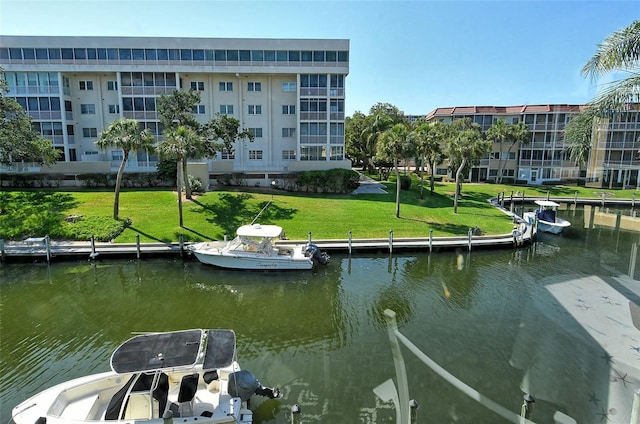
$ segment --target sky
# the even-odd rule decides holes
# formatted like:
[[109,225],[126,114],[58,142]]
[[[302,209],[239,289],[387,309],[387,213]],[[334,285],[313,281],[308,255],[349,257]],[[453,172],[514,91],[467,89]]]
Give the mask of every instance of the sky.
[[409,115],[424,115],[438,107],[486,105],[501,106],[531,104],[582,104],[588,102],[607,81],[617,76],[606,76],[597,81],[584,77],[580,71],[606,37],[640,19],[640,0],[608,1],[563,0],[549,1],[418,0],[414,1],[387,0],[367,1],[361,0],[326,1],[314,0],[278,1],[158,0],[0,0],[0,35],[187,37],[238,38],[332,38],[350,40],[350,71],[346,81],[346,113],[351,116],[355,110],[367,114],[376,103],[390,103]]

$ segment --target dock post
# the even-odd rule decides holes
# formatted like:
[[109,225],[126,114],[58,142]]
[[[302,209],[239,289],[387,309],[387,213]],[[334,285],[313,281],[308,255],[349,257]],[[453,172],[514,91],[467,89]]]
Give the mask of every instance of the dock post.
[[547,191],[547,199],[545,200],[549,201],[550,199],[550,191]]
[[49,263],[51,258],[50,244],[50,240],[49,235],[46,235],[44,240],[45,244],[46,255],[47,263]]
[[310,232],[308,232],[308,243],[311,244],[312,242],[312,233]]
[[136,236],[136,241],[137,255],[137,259],[140,259],[141,254],[140,247],[140,236],[138,233]]
[[301,423],[301,415],[302,411],[299,405],[298,404],[294,404],[291,408],[291,423],[293,424],[297,424]]
[[432,252],[433,234],[433,229],[430,229],[429,234],[429,251]]
[[91,250],[90,259],[94,259],[99,255],[96,253],[95,244],[95,238],[93,234],[90,239],[91,246]]
[[350,256],[352,252],[352,231],[349,231],[348,236],[348,252]]
[[503,190],[502,194],[502,198],[500,203],[501,207],[504,207],[504,203],[505,193]]
[[470,228],[469,227],[468,234],[468,250],[471,251],[472,249],[472,240],[473,230]]
[[0,260],[3,261],[4,261],[6,256],[5,248],[4,239],[0,239]]
[[522,397],[524,401],[521,410],[520,417],[526,420],[530,420],[532,417],[533,407],[533,403],[535,403],[535,401],[534,397],[527,393]]
[[510,196],[510,212],[514,213],[513,212],[514,207],[513,198],[513,191],[512,189]]
[[521,203],[524,204],[525,200],[525,193],[524,188],[522,194],[522,199]]
[[636,194],[635,191],[632,195],[632,210],[635,206]]
[[604,208],[605,202],[605,193],[603,192],[601,196],[601,207]]
[[184,238],[183,234],[179,234],[179,243],[180,253],[180,257],[183,258],[184,248]]
[[392,253],[393,249],[393,230],[390,230],[389,233],[389,253]]
[[419,404],[418,403],[415,399],[411,399],[409,403],[410,411],[410,423],[413,424],[417,424],[417,409],[419,408]]

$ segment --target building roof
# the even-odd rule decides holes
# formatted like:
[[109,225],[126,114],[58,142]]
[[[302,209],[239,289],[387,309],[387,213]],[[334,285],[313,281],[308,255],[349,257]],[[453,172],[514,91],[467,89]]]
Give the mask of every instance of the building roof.
[[546,104],[542,105],[525,105],[503,106],[458,106],[437,108],[425,115],[427,120],[436,117],[482,114],[503,115],[518,115],[526,113],[564,113],[569,112],[576,113],[585,109],[587,105],[551,104]]

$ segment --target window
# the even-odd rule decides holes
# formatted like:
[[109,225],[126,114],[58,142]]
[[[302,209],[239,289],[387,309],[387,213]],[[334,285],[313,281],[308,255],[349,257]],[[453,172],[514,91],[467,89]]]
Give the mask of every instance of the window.
[[296,90],[296,83],[294,82],[283,82],[282,85],[282,91],[285,92],[295,92]]
[[343,160],[344,158],[344,147],[342,146],[332,146],[330,152],[330,160]]
[[223,114],[229,115],[233,115],[234,111],[234,109],[233,105],[220,105],[220,113]]
[[88,138],[94,137],[93,138],[97,137],[97,128],[83,128],[83,137]]
[[235,155],[233,151],[231,152],[224,150],[221,153],[221,159],[224,160],[231,160],[235,159]]
[[81,114],[95,114],[95,105],[93,104],[81,104]]
[[107,90],[112,91],[117,91],[118,89],[118,85],[117,81],[107,81]]
[[91,81],[79,81],[79,89],[82,90],[93,90],[93,82]]
[[285,138],[290,138],[295,137],[295,128],[282,128],[282,137]]
[[248,114],[251,115],[261,115],[262,113],[261,105],[248,105]]
[[295,105],[283,105],[282,108],[282,114],[285,115],[295,115]]
[[249,160],[262,160],[263,156],[263,151],[261,150],[249,150]]
[[248,82],[247,85],[247,91],[254,92],[260,92],[261,90],[261,82]]
[[204,89],[204,82],[200,81],[194,81],[190,83],[191,86],[191,90],[198,91],[203,91]]
[[233,82],[219,82],[219,91],[233,91]]
[[110,114],[116,114],[120,113],[119,105],[115,104],[110,104],[112,105],[108,105],[108,109]]
[[263,129],[261,128],[248,128],[248,130],[255,138],[259,138],[263,137]]
[[283,150],[282,153],[282,159],[285,160],[295,160],[295,153],[297,153],[293,150]]
[[199,104],[197,105],[195,105],[192,111],[193,114],[205,114],[205,105]]

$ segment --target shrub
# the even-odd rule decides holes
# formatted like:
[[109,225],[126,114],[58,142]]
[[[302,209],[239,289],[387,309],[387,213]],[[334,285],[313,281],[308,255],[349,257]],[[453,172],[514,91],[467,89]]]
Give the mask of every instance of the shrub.
[[412,182],[412,178],[406,175],[402,175],[401,174],[400,179],[401,190],[405,190],[406,191],[410,190],[410,189]]
[[348,193],[354,190],[359,185],[359,174],[353,170],[343,169],[332,169],[324,171],[308,171],[300,172],[295,178],[295,190],[318,193]]
[[198,178],[191,175],[188,175],[188,180],[189,186],[192,192],[201,193],[204,191],[202,181]]

